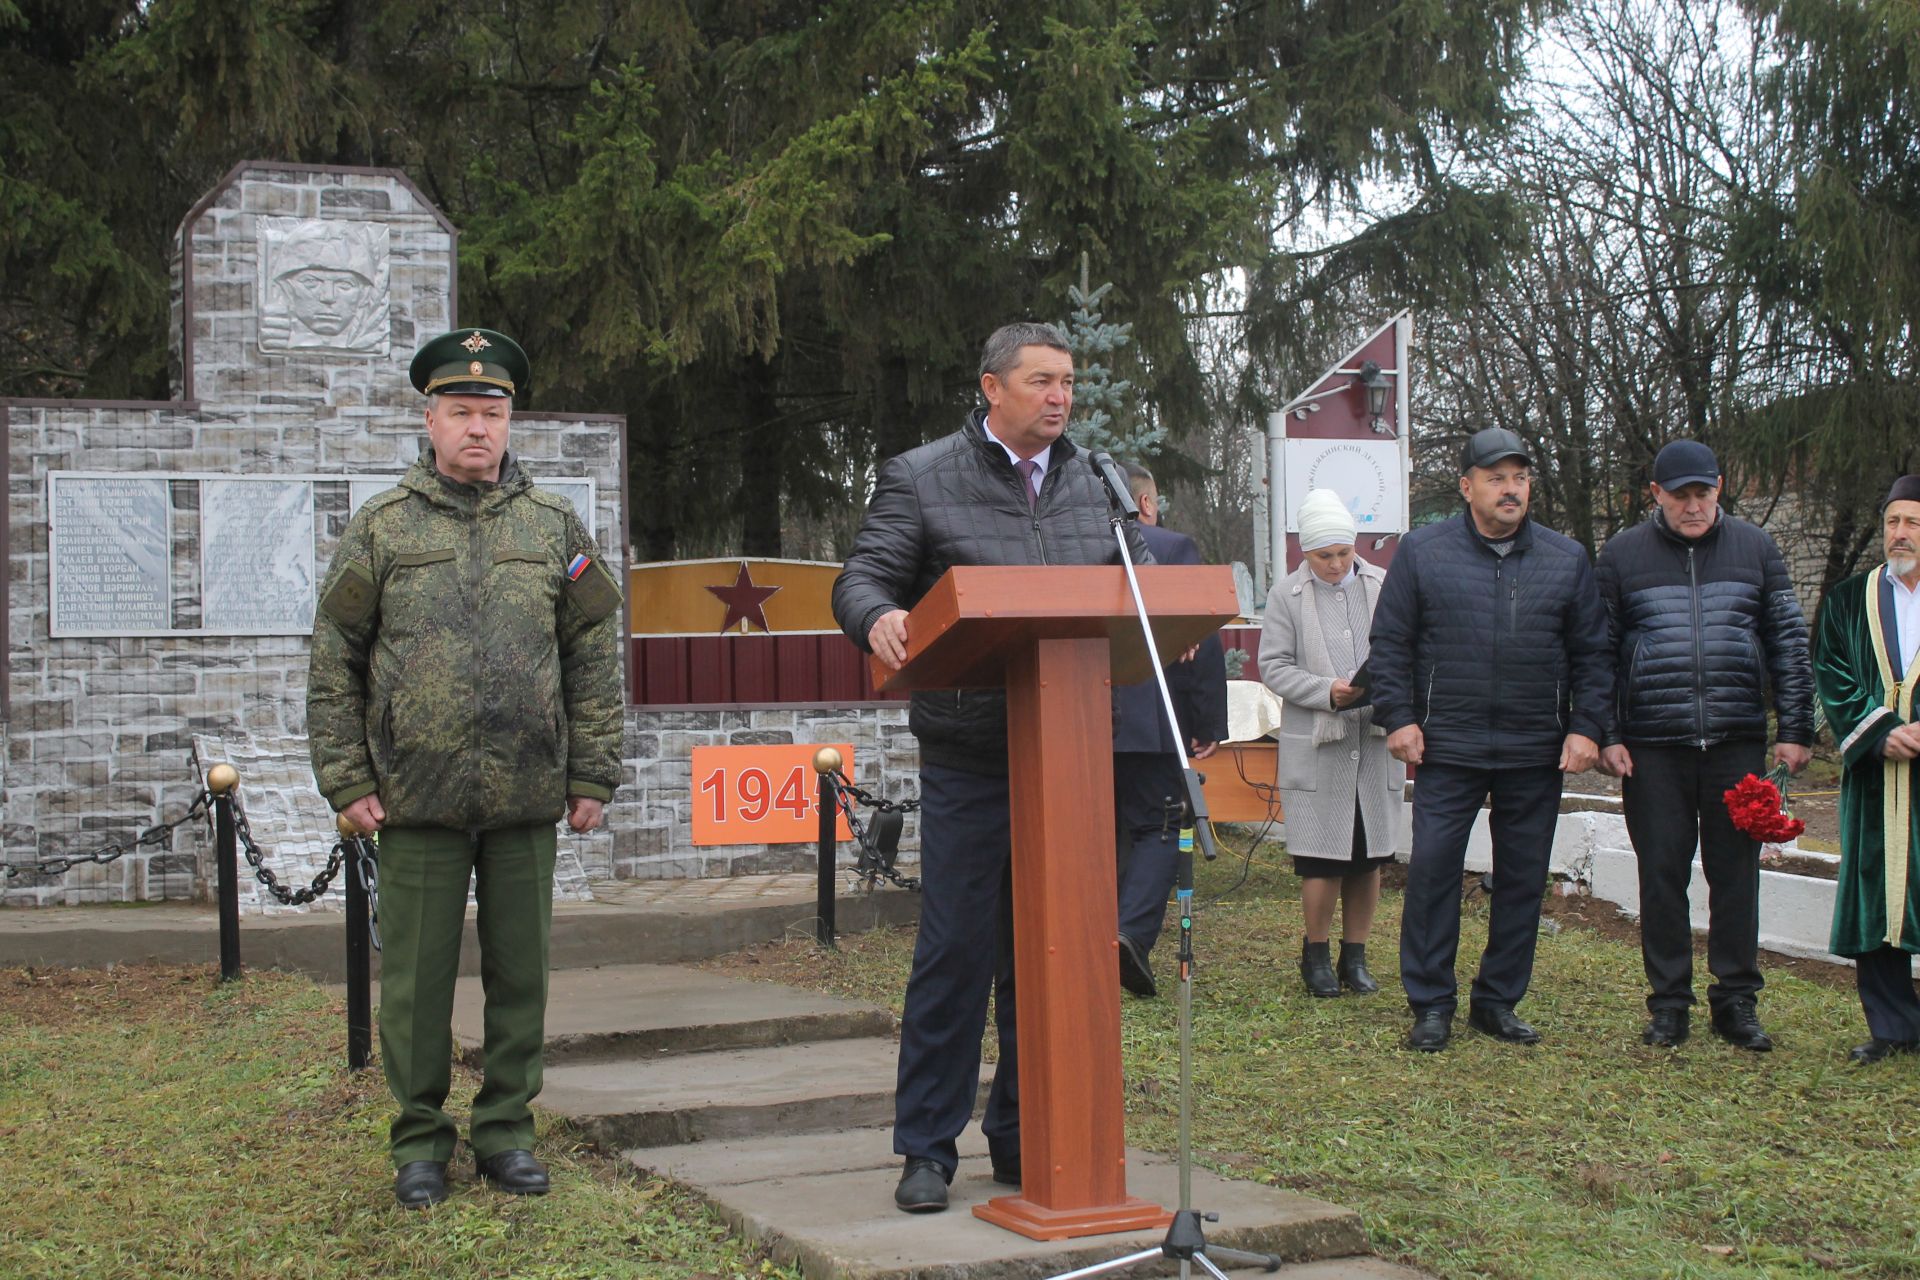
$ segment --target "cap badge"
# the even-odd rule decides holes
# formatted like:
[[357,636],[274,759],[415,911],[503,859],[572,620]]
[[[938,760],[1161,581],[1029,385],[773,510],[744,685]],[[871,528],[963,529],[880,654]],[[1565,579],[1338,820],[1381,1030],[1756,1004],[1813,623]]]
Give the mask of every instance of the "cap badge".
[[[476,353],[493,345],[485,338],[476,332],[460,344],[472,353]],[[472,371],[478,373],[478,369]]]
[[474,375],[480,375],[483,371],[483,366],[481,362],[477,361],[472,361],[469,366],[469,372]]

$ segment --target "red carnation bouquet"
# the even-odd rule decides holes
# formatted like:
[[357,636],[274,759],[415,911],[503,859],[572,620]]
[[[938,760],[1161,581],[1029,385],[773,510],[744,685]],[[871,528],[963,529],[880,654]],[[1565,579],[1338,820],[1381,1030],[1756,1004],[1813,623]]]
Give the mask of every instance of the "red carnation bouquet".
[[1791,816],[1786,795],[1789,772],[1784,765],[1778,765],[1763,778],[1749,773],[1732,789],[1724,793],[1724,799],[1735,829],[1764,843],[1778,843],[1793,839],[1805,831],[1805,823]]

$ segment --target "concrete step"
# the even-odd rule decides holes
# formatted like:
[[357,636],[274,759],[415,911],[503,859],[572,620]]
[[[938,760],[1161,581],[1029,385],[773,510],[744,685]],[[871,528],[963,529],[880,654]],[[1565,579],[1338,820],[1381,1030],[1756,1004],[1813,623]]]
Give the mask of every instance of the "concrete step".
[[[568,1117],[603,1150],[710,1142],[772,1134],[820,1134],[854,1127],[891,1123],[898,1047],[892,1038],[867,1037],[635,1060],[578,1063],[547,1068],[539,1105]],[[983,1068],[983,1089],[991,1069]]]
[[[972,1125],[960,1140],[961,1160],[946,1213],[903,1215],[891,1202],[900,1167],[887,1128],[846,1129],[832,1133],[654,1146],[626,1152],[631,1164],[693,1186],[742,1234],[766,1246],[777,1261],[796,1263],[810,1280],[844,1277],[882,1280],[1030,1280],[1153,1249],[1165,1233],[1156,1230],[1054,1242],[1031,1241],[973,1217],[972,1206],[1010,1191],[992,1181],[984,1140]],[[1232,1274],[1278,1274],[1296,1280],[1329,1280],[1350,1275],[1368,1280],[1413,1280],[1421,1274],[1366,1256],[1367,1242],[1358,1215],[1347,1209],[1273,1188],[1226,1180],[1198,1168],[1193,1173],[1193,1204],[1221,1218],[1205,1227],[1211,1246],[1278,1254],[1288,1265],[1277,1273],[1237,1268]],[[1129,1150],[1128,1192],[1163,1205],[1178,1203],[1178,1168],[1170,1157]],[[1172,1274],[1178,1263],[1151,1257],[1126,1274]]]
[[[544,1058],[551,1083],[553,1068],[565,1065],[847,1039],[891,1037],[896,1023],[889,1010],[767,983],[747,981],[678,967],[642,964],[559,970],[550,973]],[[478,977],[457,981],[453,1019],[454,1037],[463,1057],[476,1067],[483,1064],[483,994]]]

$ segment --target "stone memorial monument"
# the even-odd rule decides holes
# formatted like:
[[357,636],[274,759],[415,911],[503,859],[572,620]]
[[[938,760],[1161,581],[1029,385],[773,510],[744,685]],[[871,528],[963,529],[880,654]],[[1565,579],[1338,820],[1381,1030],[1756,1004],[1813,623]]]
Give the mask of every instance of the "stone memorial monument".
[[[457,315],[456,230],[399,171],[254,162],[239,164],[183,218],[173,257],[171,400],[156,402],[0,400],[8,428],[4,672],[0,844],[11,867],[94,849],[181,815],[199,788],[194,765],[217,753],[242,765],[242,797],[261,837],[331,828],[305,766],[304,700],[315,587],[353,508],[397,480],[423,448],[422,399],[408,383],[407,364],[422,339],[482,317]],[[525,410],[514,415],[511,448],[526,469],[574,502],[620,581],[626,568],[624,417]],[[212,873],[205,834],[183,826],[168,845],[53,876],[31,873],[0,880],[0,903],[29,904],[206,897]],[[610,876],[612,837],[568,838],[588,876]],[[271,850],[282,880],[301,883],[325,847]]]

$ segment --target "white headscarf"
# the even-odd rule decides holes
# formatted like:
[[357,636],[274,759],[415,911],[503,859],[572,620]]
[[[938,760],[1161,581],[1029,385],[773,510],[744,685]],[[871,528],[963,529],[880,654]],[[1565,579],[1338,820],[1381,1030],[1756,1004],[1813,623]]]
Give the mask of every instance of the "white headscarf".
[[1352,514],[1336,492],[1323,488],[1310,491],[1298,510],[1299,541],[1302,552],[1317,550],[1332,545],[1353,544],[1358,533]]

